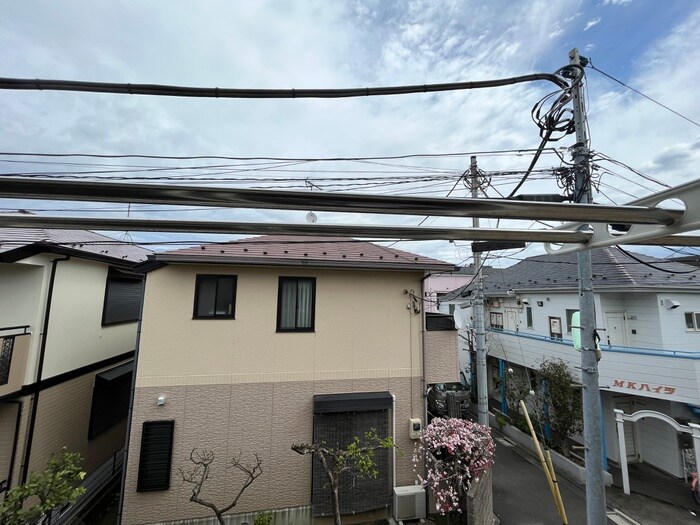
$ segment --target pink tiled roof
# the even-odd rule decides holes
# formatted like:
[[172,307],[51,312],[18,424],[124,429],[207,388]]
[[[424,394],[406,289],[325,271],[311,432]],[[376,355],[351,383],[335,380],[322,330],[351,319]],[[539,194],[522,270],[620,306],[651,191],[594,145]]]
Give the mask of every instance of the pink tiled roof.
[[345,266],[371,268],[452,270],[455,266],[450,263],[365,241],[342,237],[280,236],[263,236],[238,240],[219,244],[209,244],[160,253],[154,256],[156,261],[167,262],[219,263],[252,264],[298,266]]

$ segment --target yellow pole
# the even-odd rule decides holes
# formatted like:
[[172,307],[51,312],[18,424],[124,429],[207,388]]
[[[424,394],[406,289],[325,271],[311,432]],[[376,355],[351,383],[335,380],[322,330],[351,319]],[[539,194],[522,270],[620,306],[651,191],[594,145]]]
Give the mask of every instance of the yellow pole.
[[534,443],[537,454],[543,469],[558,511],[562,520],[563,525],[568,525],[565,513],[559,505],[554,484],[550,470],[543,453],[536,435],[525,404],[523,400],[520,400],[520,406],[524,415]]
[[560,490],[554,469],[550,451],[546,449],[546,458],[555,491],[555,497],[556,503],[560,511],[560,515],[562,518],[563,524],[566,525],[568,522],[563,501],[561,495]]

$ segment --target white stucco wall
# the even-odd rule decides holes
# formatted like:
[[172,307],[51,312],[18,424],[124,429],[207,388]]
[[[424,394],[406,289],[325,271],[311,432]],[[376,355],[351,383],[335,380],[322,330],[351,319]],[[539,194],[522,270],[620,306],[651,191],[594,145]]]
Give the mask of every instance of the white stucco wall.
[[58,263],[54,286],[43,374],[44,379],[90,364],[131,351],[135,350],[137,322],[102,327],[102,315],[108,266],[100,263],[72,258]]
[[50,271],[48,266],[52,257],[47,255],[37,255],[16,263],[8,264],[0,264],[0,326],[4,327],[25,325],[29,325],[30,338],[28,344],[27,360],[23,384],[30,383],[35,380],[38,361],[39,348],[43,326],[44,306]]

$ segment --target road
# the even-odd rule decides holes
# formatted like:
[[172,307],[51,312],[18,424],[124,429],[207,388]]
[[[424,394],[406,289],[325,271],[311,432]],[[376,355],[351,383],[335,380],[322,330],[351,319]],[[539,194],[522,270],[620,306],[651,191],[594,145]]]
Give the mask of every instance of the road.
[[[561,525],[562,521],[558,513],[543,471],[533,459],[525,457],[516,451],[516,447],[506,439],[496,435],[496,456],[493,469],[493,511],[500,519],[501,525]],[[558,480],[569,524],[586,524],[585,492],[582,488],[564,479]],[[609,525],[615,525],[612,521],[608,520]]]

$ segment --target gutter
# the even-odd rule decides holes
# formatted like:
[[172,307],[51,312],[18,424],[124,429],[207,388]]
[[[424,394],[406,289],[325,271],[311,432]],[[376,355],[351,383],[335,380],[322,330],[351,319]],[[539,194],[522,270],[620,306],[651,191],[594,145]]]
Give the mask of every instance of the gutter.
[[[65,257],[53,259],[45,309],[42,338],[37,373],[37,382],[40,382],[42,377],[49,325],[53,293],[58,262],[70,260],[71,256],[67,254]],[[40,391],[38,391],[33,395],[31,409],[29,426],[23,463],[21,467],[22,472],[20,480],[22,484],[26,482],[28,474],[28,470],[36,421]]]

